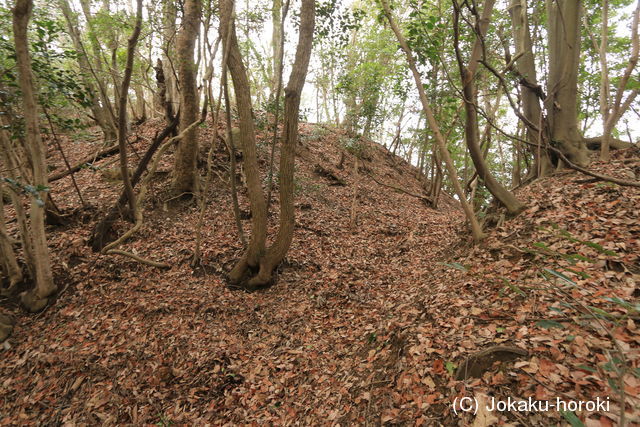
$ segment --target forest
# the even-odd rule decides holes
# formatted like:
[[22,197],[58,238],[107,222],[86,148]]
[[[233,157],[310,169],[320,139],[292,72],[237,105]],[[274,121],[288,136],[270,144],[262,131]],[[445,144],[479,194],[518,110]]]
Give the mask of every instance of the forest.
[[0,0],[0,425],[169,425],[631,426],[640,424],[640,0],[158,0]]

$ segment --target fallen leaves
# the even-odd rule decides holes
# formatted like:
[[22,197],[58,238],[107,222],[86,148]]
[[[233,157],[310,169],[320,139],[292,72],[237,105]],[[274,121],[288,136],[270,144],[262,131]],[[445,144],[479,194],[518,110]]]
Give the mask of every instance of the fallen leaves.
[[[223,275],[241,252],[226,187],[220,181],[213,192],[206,216],[202,270],[194,271],[188,265],[196,209],[187,204],[166,204],[166,181],[156,180],[145,214],[149,221],[137,239],[126,244],[142,255],[172,261],[174,268],[163,273],[125,260],[85,252],[88,226],[81,221],[66,230],[50,230],[56,273],[69,287],[52,307],[38,316],[21,315],[12,305],[4,308],[19,315],[10,349],[3,350],[0,424],[56,422],[138,424],[320,424],[377,424],[456,425],[467,421],[479,426],[522,422],[514,414],[479,412],[473,419],[455,416],[450,403],[465,388],[466,395],[553,399],[563,394],[580,399],[617,395],[616,351],[604,323],[625,353],[630,370],[623,377],[629,412],[638,394],[638,328],[628,309],[610,300],[613,296],[631,302],[637,298],[639,239],[638,208],[640,197],[635,189],[575,183],[577,175],[549,178],[521,189],[530,209],[500,228],[491,231],[484,245],[469,248],[454,201],[445,196],[443,208],[436,212],[404,194],[385,191],[362,175],[358,230],[352,232],[347,221],[352,194],[348,164],[339,174],[347,186],[330,186],[314,171],[318,163],[329,169],[339,162],[338,135],[331,133],[320,139],[306,138],[304,158],[295,160],[300,183],[314,183],[299,193],[295,241],[274,287],[248,295],[225,288]],[[532,352],[527,359],[492,365],[477,379],[454,381],[454,371],[470,354],[498,345],[517,345]],[[403,163],[386,162],[386,151],[372,144],[372,158],[365,166],[416,193],[421,191],[413,169]],[[91,204],[109,207],[118,190],[86,170],[76,174]],[[59,180],[53,188],[69,209],[78,205],[68,180]],[[557,413],[523,415],[532,426],[567,422]],[[613,414],[578,413],[585,425],[611,425],[616,419]],[[595,309],[615,314],[617,318],[588,316]],[[242,209],[248,209],[244,193],[240,194]],[[219,152],[216,161],[224,165],[225,153]],[[545,267],[568,278],[548,273],[543,277]],[[153,135],[153,125],[140,131]],[[263,146],[260,155],[266,159],[269,153]]]

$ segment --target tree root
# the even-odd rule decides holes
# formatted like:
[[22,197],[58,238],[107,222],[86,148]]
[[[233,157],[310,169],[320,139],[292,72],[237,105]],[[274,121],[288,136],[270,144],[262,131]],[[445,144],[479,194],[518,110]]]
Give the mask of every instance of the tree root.
[[13,331],[13,328],[15,324],[15,320],[7,315],[0,314],[0,343],[4,342],[8,338],[10,337]]
[[25,291],[20,294],[20,301],[25,310],[31,313],[36,313],[42,311],[47,305],[50,300],[46,297],[41,297],[36,294],[34,289],[29,291]]
[[433,200],[429,197],[425,195],[416,194],[404,189],[400,187],[389,184],[384,183],[375,178],[376,177],[372,174],[367,175],[374,181],[380,185],[386,187],[396,190],[408,195],[419,199],[431,206],[433,205]]
[[472,377],[479,378],[492,367],[495,362],[505,362],[512,361],[524,356],[528,356],[529,352],[519,347],[498,345],[486,349],[473,354],[468,357],[461,363],[457,370],[456,375],[456,380],[465,380]]
[[134,254],[130,252],[125,251],[116,249],[111,249],[107,251],[107,254],[115,254],[120,255],[131,258],[141,263],[152,266],[158,268],[163,268],[168,269],[172,267],[168,264],[154,261],[143,258]]

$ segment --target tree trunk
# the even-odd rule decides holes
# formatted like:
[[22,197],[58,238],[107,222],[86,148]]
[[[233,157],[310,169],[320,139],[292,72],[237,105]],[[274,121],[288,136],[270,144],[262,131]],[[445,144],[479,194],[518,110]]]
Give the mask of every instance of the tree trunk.
[[472,209],[465,199],[464,192],[459,182],[457,173],[439,126],[434,116],[428,101],[420,73],[419,73],[412,55],[412,52],[400,30],[393,18],[389,6],[385,0],[381,0],[384,11],[392,29],[396,36],[401,47],[405,53],[418,90],[422,106],[430,128],[434,134],[441,156],[445,163],[449,177],[461,204],[471,228],[474,241],[478,242],[485,237]]
[[31,67],[31,61],[28,50],[27,28],[33,7],[32,0],[16,0],[15,6],[13,10],[13,28],[19,86],[22,92],[23,106],[23,111],[25,122],[25,142],[33,167],[33,184],[41,197],[31,201],[30,215],[31,225],[30,230],[32,245],[34,250],[35,272],[35,289],[26,292],[21,295],[21,299],[26,308],[31,311],[39,311],[48,303],[47,298],[56,292],[57,288],[53,280],[44,224],[44,200],[47,192],[39,190],[47,187],[46,161],[43,144],[41,140],[37,106]]
[[239,138],[243,151],[244,166],[252,217],[252,227],[250,241],[244,254],[229,274],[230,283],[239,284],[246,275],[248,269],[255,270],[259,264],[259,258],[264,252],[266,240],[266,203],[262,189],[257,157],[255,137],[255,126],[253,120],[250,87],[245,67],[243,63],[236,34],[235,23],[231,23],[231,30],[228,38],[226,34],[230,19],[232,21],[233,0],[220,0],[219,4],[220,12],[220,35],[225,51],[229,43],[228,67],[232,78],[238,113]]
[[278,82],[279,78],[278,75],[282,67],[283,35],[282,29],[283,25],[282,20],[282,10],[283,4],[282,0],[273,0],[272,7],[272,39],[271,43],[273,56],[272,61],[272,69],[270,83],[270,92],[269,100],[275,100],[279,95],[277,92]]
[[135,26],[132,34],[128,40],[128,44],[126,64],[121,88],[119,92],[120,96],[118,102],[118,138],[120,167],[125,193],[127,197],[132,216],[135,218],[137,206],[127,163],[127,104],[128,92],[132,75],[135,50],[141,29],[142,19],[142,0],[137,0],[137,14]]
[[[196,75],[197,69],[193,58],[196,39],[198,35],[202,5],[200,0],[186,0],[184,6],[184,13],[182,27],[179,33],[177,42],[178,60],[178,71],[181,85],[180,98],[181,102],[180,121],[180,130],[183,131],[199,119],[199,107]],[[173,190],[176,194],[196,192],[198,187],[197,176],[198,133],[196,128],[192,128],[179,142],[175,157],[175,165],[173,183]]]
[[260,262],[260,268],[258,274],[247,283],[249,289],[265,285],[270,282],[273,269],[283,260],[290,247],[292,241],[295,221],[294,200],[294,170],[296,146],[298,141],[298,128],[300,100],[306,77],[312,49],[313,35],[315,23],[315,0],[302,0],[300,15],[300,30],[295,59],[285,92],[284,137],[281,148],[279,175],[280,207],[280,219],[278,233],[274,242]]
[[116,139],[117,135],[116,126],[112,116],[106,106],[101,106],[96,93],[96,89],[92,80],[87,77],[87,73],[91,70],[91,66],[80,37],[78,22],[75,15],[72,11],[67,0],[59,0],[59,5],[66,20],[68,32],[71,38],[74,48],[77,53],[77,59],[81,72],[82,81],[87,90],[88,96],[91,102],[90,108],[94,119],[103,132],[105,141],[112,141]]
[[[7,290],[3,289],[2,291],[12,292],[16,285],[22,281],[22,272],[18,264],[16,256],[13,248],[13,244],[12,240],[7,233],[6,226],[5,227],[6,222],[4,212],[4,190],[2,180],[0,180],[0,265],[5,275],[9,280],[9,286]],[[8,167],[6,163],[4,167]]]
[[[114,134],[112,139],[116,140],[116,115],[107,91],[108,87],[105,77],[103,53],[93,25],[91,13],[91,6],[89,0],[79,0],[87,23],[87,35],[93,52],[94,62],[93,74],[99,89],[102,105],[108,114],[113,125]],[[83,49],[83,54],[88,55],[87,49]]]
[[[298,134],[298,120],[300,99],[305,80],[311,53],[315,18],[315,0],[303,0],[300,15],[300,31],[295,60],[285,94],[284,137],[281,149],[279,176],[280,206],[280,220],[278,233],[272,246],[265,251],[266,233],[266,205],[259,179],[259,171],[256,157],[255,136],[251,114],[251,102],[246,74],[241,60],[234,27],[231,32],[230,40],[222,39],[226,43],[230,43],[229,65],[235,88],[239,117],[240,135],[244,150],[246,175],[252,212],[253,226],[251,240],[246,252],[230,273],[229,278],[232,283],[238,284],[242,282],[247,289],[253,289],[267,284],[271,281],[272,271],[283,260],[292,242],[295,219],[294,204],[294,174],[295,152]],[[231,14],[231,0],[222,0],[220,5],[221,15],[221,28],[225,28]]]
[[165,92],[166,107],[165,114],[167,123],[170,123],[177,112],[179,101],[179,92],[176,71],[173,61],[175,57],[176,19],[177,11],[175,1],[163,1],[163,50],[162,63],[166,94]]
[[549,69],[547,88],[547,99],[545,105],[550,133],[550,143],[556,146],[567,158],[572,163],[582,167],[586,166],[589,162],[587,149],[579,132],[577,110],[577,85],[580,54],[580,27],[581,5],[580,0],[567,0],[560,2],[553,0],[547,0],[548,25]]
[[496,180],[487,165],[479,141],[480,136],[477,115],[477,88],[475,84],[475,80],[478,62],[481,58],[483,39],[487,31],[494,5],[494,0],[486,0],[478,25],[478,32],[472,50],[468,67],[464,66],[459,48],[459,10],[457,4],[454,4],[454,46],[462,80],[464,101],[466,115],[465,130],[465,138],[468,149],[478,175],[492,195],[504,206],[511,215],[516,215],[524,209],[525,205],[519,201],[516,197]]
[[[513,33],[516,46],[516,63],[518,75],[522,77],[520,81],[521,97],[523,108],[523,113],[528,122],[537,125],[541,124],[541,110],[539,98],[535,88],[539,88],[536,71],[526,6],[526,0],[511,0],[510,11],[512,21]],[[548,174],[552,167],[551,161],[546,151],[541,148],[540,130],[527,125],[526,136],[530,144],[529,149],[535,158],[535,166],[532,170],[535,176]],[[538,149],[530,148],[538,144]]]

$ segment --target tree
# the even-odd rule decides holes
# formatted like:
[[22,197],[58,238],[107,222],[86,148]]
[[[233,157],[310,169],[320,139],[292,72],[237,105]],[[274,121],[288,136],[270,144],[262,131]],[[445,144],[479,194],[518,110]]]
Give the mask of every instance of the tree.
[[229,36],[223,31],[231,20],[232,0],[220,0],[221,20],[221,37],[225,46],[229,44],[228,66],[233,80],[239,117],[240,140],[243,148],[244,162],[247,184],[252,212],[252,232],[249,244],[245,252],[229,274],[229,278],[232,283],[251,289],[266,285],[270,282],[273,269],[280,263],[286,254],[292,241],[295,218],[293,201],[294,195],[294,167],[298,128],[298,117],[301,94],[305,81],[312,48],[315,19],[315,0],[303,0],[301,5],[299,39],[294,62],[288,84],[285,89],[284,137],[281,149],[279,177],[280,190],[280,226],[273,245],[266,249],[266,203],[261,184],[257,160],[249,83],[240,53],[233,23]]
[[391,27],[397,38],[400,45],[406,56],[409,67],[412,72],[416,86],[419,92],[421,104],[429,126],[435,137],[435,140],[438,146],[440,156],[444,160],[447,172],[461,204],[471,228],[474,241],[480,241],[484,236],[481,228],[469,203],[466,201],[464,193],[458,179],[458,176],[445,142],[426,95],[421,76],[416,66],[413,54],[398,26],[393,18],[391,11],[385,0],[380,0],[385,15]]
[[459,23],[461,11],[457,0],[453,0],[454,10],[454,46],[463,86],[464,105],[466,114],[465,131],[466,144],[478,175],[491,193],[507,210],[510,214],[515,215],[522,211],[526,207],[515,196],[497,181],[489,169],[480,145],[480,136],[477,113],[477,105],[478,101],[477,88],[475,83],[477,67],[481,58],[485,35],[489,26],[494,4],[493,0],[485,1],[481,16],[478,21],[475,38],[468,65],[465,66],[459,47],[460,28]]
[[32,170],[34,193],[30,208],[30,226],[28,230],[28,235],[23,238],[24,242],[29,245],[32,256],[30,260],[35,274],[35,288],[25,292],[21,295],[21,301],[29,311],[40,311],[48,302],[48,298],[58,290],[54,282],[51,267],[44,225],[44,203],[41,195],[46,194],[47,186],[47,173],[44,146],[41,139],[37,105],[28,46],[27,26],[33,9],[33,0],[16,0],[15,6],[13,10],[13,28],[19,86],[22,92],[23,106],[23,112],[25,119],[25,146],[29,157]]
[[[80,68],[83,83],[87,90],[91,104],[90,108],[96,122],[102,130],[104,135],[105,141],[112,141],[116,139],[117,135],[116,125],[114,120],[113,113],[110,109],[110,104],[100,102],[101,97],[99,95],[104,89],[103,83],[99,82],[95,85],[93,80],[98,80],[96,76],[91,76],[93,68],[89,61],[89,57],[85,51],[80,32],[77,17],[71,9],[68,0],[59,0],[59,4],[65,18],[69,35],[77,54],[77,60]],[[98,91],[96,86],[100,88]]]
[[640,43],[638,31],[640,12],[640,1],[638,1],[632,17],[631,32],[631,49],[627,65],[619,79],[615,95],[612,99],[610,91],[611,80],[609,74],[610,70],[607,58],[608,44],[609,0],[604,0],[602,6],[601,39],[599,45],[591,35],[595,49],[598,53],[600,65],[600,94],[599,99],[603,128],[603,132],[600,143],[600,159],[606,161],[610,160],[610,147],[614,146],[621,147],[629,146],[622,141],[613,141],[612,132],[622,115],[628,110],[640,91],[637,82],[623,101],[623,96],[628,84],[632,82],[632,74],[635,69],[639,59]]
[[[181,107],[180,114],[180,129],[185,130],[193,123],[197,121],[199,112],[199,102],[196,78],[197,69],[194,60],[194,51],[196,39],[198,35],[202,7],[201,0],[186,0],[184,6],[184,12],[182,24],[177,40],[178,70],[181,85],[180,94]],[[197,192],[198,184],[196,167],[198,153],[197,128],[193,127],[180,141],[176,152],[173,184],[173,188],[176,194]]]

